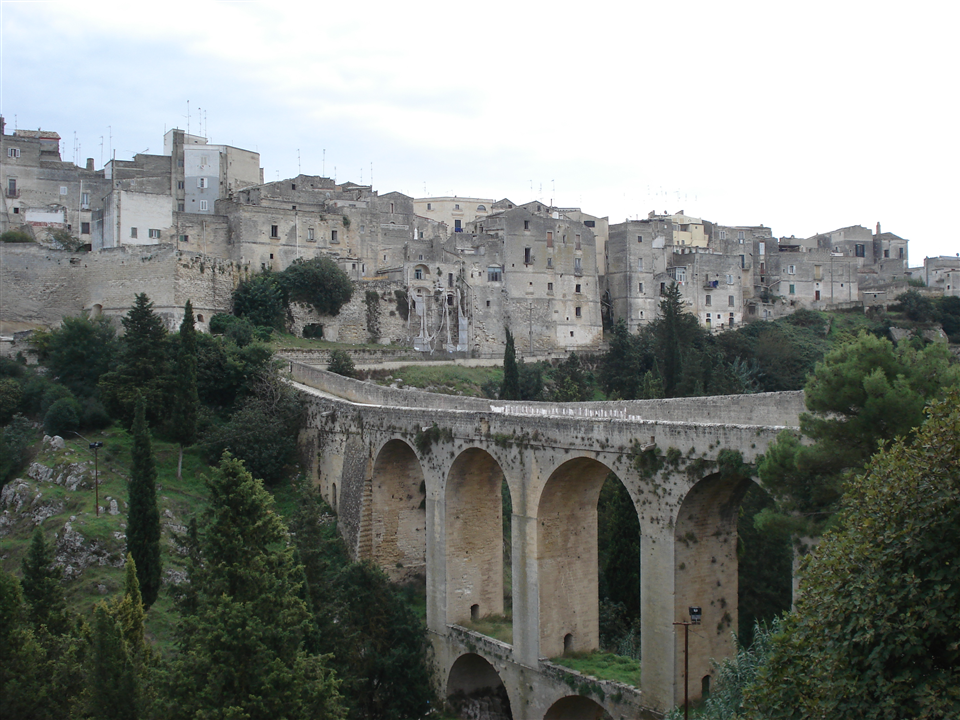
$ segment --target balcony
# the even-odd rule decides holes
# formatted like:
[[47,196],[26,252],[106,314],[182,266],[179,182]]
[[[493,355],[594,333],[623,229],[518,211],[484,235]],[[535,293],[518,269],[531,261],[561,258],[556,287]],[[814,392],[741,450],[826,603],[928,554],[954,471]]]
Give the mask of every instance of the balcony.
[[8,188],[5,193],[7,198],[20,198],[20,189],[12,189]]

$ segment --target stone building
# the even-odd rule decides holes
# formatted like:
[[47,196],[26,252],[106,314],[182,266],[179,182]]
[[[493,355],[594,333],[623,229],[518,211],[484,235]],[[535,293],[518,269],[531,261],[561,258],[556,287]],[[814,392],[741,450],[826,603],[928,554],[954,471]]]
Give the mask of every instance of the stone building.
[[103,172],[94,170],[93,158],[88,159],[83,169],[72,162],[63,161],[60,154],[60,135],[55,132],[39,130],[17,130],[7,135],[4,118],[0,117],[0,185],[2,189],[2,205],[0,209],[0,232],[15,229],[23,230],[42,242],[48,241],[52,233],[59,230],[66,231],[83,243],[92,243],[93,203],[107,185]]

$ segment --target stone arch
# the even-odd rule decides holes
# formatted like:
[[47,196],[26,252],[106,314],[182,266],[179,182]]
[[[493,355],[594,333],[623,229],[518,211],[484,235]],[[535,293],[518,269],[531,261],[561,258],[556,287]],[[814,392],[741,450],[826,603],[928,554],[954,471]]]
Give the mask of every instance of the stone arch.
[[445,505],[447,622],[461,624],[475,618],[503,613],[503,527],[501,486],[504,479],[504,474],[497,460],[486,451],[478,448],[469,448],[461,453],[454,461],[448,474],[445,490]]
[[[361,552],[362,557],[369,557],[395,581],[425,572],[426,559],[426,488],[422,468],[414,450],[404,440],[392,439],[382,446],[374,462],[371,476],[367,520],[369,539],[367,553]],[[365,544],[361,536],[361,551]]]
[[[692,486],[683,499],[674,522],[674,614],[677,621],[688,621],[690,607],[697,606],[702,608],[701,628],[689,633],[690,700],[698,700],[701,695],[702,679],[713,674],[711,659],[731,656],[734,648],[731,634],[738,630],[738,584],[737,527],[740,503],[753,482],[749,477],[731,476],[715,473],[701,479]],[[675,636],[675,702],[682,702],[684,658],[683,628],[678,626]]]
[[579,695],[574,695],[561,698],[551,705],[544,716],[544,720],[609,720],[612,716],[599,704],[590,698]]
[[537,511],[537,552],[539,597],[540,656],[557,657],[566,651],[578,652],[594,650],[599,647],[598,613],[597,503],[604,480],[612,470],[593,458],[579,457],[567,461],[553,471],[542,490]]
[[511,706],[507,690],[499,674],[492,664],[481,656],[473,653],[467,653],[459,657],[452,665],[447,679],[446,700],[449,709],[459,717],[482,717],[491,720],[512,720]]
[[96,303],[91,306],[89,313],[89,319],[93,320],[97,319],[102,316],[103,312],[103,308],[101,304]]

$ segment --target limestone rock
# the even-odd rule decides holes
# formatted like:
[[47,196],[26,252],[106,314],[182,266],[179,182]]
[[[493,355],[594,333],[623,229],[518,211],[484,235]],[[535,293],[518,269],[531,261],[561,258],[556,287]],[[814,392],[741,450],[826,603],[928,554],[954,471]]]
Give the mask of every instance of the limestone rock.
[[49,446],[50,449],[56,451],[65,449],[65,440],[60,436],[50,436],[44,435],[43,442],[44,447]]
[[119,512],[118,504],[116,500],[117,499],[109,498],[109,509],[108,511],[110,515],[118,515]]

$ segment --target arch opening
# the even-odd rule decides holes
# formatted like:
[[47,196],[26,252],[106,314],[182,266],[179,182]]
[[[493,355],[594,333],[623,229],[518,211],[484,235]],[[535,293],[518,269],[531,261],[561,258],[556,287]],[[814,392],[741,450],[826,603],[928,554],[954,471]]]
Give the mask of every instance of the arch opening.
[[[469,448],[457,457],[448,474],[445,495],[447,622],[463,624],[492,616],[502,616],[504,612],[504,489],[504,475],[497,461],[483,449]],[[512,636],[501,639],[512,641]]]
[[391,440],[383,446],[377,456],[371,477],[369,511],[366,519],[369,529],[368,533],[361,532],[361,557],[369,557],[395,582],[420,576],[425,572],[426,558],[426,487],[421,465],[413,449],[402,440]]
[[583,696],[577,695],[562,698],[551,705],[544,716],[544,720],[610,720],[611,716],[602,706],[590,698]]
[[604,481],[598,502],[598,555],[599,635],[600,649],[639,661],[641,656],[641,579],[640,522],[636,507],[627,489],[616,474],[610,472]]
[[451,668],[447,681],[446,701],[448,710],[460,718],[483,718],[491,720],[512,720],[512,712],[507,690],[496,669],[484,658],[476,654],[465,654],[457,659]]
[[[734,651],[732,635],[738,628],[738,578],[737,533],[740,505],[753,480],[743,475],[714,473],[698,481],[687,493],[680,506],[674,526],[674,616],[677,622],[689,620],[689,607],[698,606],[702,609],[701,626],[689,634],[688,656],[690,679],[703,678],[711,673],[711,659],[729,657]],[[684,653],[684,633],[679,629],[674,633],[675,659],[675,703],[683,703]],[[702,685],[698,687],[695,680],[689,684],[690,700],[694,702],[701,700]]]
[[589,652],[599,648],[598,557],[598,501],[604,481],[610,473],[609,468],[595,459],[582,457],[569,460],[555,470],[545,484],[538,505],[537,515],[540,640],[540,654],[547,657],[555,657],[572,652]]

